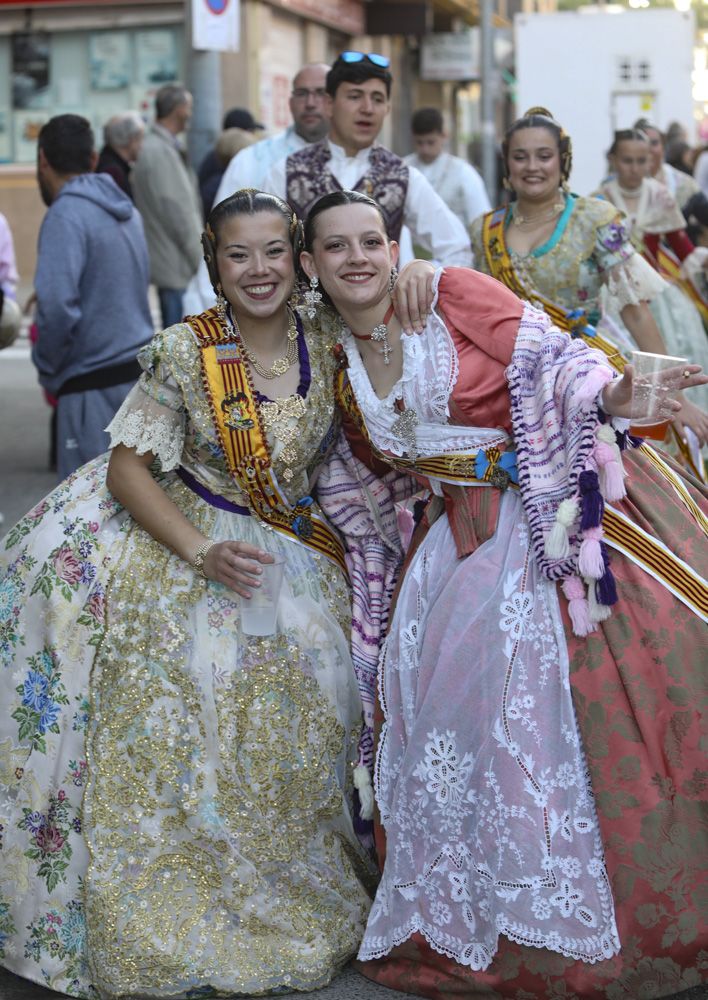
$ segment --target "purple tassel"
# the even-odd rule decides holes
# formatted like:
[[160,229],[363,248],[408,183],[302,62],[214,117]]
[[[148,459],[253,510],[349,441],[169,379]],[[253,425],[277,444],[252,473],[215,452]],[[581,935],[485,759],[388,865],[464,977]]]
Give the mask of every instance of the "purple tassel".
[[581,496],[581,522],[580,527],[582,531],[600,526],[604,510],[604,502],[599,489],[599,482],[597,473],[591,470],[585,470],[579,475],[578,484]]
[[596,592],[598,601],[601,604],[609,606],[614,605],[618,600],[615,578],[610,568],[610,560],[606,544],[601,542],[601,547],[605,568],[605,572],[597,581],[597,588]]

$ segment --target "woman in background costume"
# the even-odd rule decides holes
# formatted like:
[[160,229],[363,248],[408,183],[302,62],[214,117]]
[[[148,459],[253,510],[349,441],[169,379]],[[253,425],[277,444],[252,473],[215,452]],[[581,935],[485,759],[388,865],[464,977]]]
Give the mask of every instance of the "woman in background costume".
[[[615,369],[621,372],[631,349],[676,354],[708,366],[708,347],[704,336],[691,340],[691,354],[665,345],[652,313],[656,302],[664,297],[669,287],[636,251],[621,213],[612,205],[595,198],[578,197],[566,189],[572,166],[571,139],[545,109],[535,108],[513,124],[502,145],[508,185],[516,192],[516,201],[481,217],[472,225],[471,236],[477,267],[505,284],[520,297],[543,309],[557,326],[605,353]],[[708,435],[708,389],[701,387],[688,392],[693,404],[685,407],[680,419],[694,430],[702,444]],[[689,453],[681,441],[686,460]]]

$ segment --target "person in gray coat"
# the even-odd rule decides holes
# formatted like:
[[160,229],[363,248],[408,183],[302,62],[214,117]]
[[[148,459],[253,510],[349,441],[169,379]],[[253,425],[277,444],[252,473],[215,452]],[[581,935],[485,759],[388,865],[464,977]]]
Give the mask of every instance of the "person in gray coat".
[[147,250],[142,222],[136,208],[109,175],[93,173],[97,160],[91,123],[79,115],[67,114],[56,116],[43,126],[38,136],[37,175],[41,195],[48,208],[40,228],[35,279],[37,340],[32,353],[42,387],[58,399],[56,420],[57,470],[60,480],[109,447],[109,437],[104,431],[141,372],[135,354],[154,334],[148,300],[149,272]]
[[151,280],[157,286],[164,328],[183,319],[182,300],[188,282],[199,266],[202,254],[201,245],[202,217],[196,176],[187,163],[185,153],[178,137],[186,128],[192,115],[192,96],[182,84],[170,83],[157,90],[155,105],[156,119],[145,138],[142,149],[131,175],[134,200],[143,218],[150,257]]

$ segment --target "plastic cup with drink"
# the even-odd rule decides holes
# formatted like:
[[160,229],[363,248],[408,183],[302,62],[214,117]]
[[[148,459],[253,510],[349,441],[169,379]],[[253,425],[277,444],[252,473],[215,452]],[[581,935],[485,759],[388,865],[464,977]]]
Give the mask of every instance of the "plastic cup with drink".
[[688,364],[685,358],[638,351],[632,351],[633,373],[630,434],[655,440],[664,440],[670,422],[676,414],[670,404],[677,399],[681,384],[667,379],[665,373],[670,369],[677,369]]
[[250,599],[240,599],[241,621],[241,629],[244,634],[254,636],[273,635],[277,630],[277,625],[279,598],[282,585],[285,559],[279,555],[274,555],[272,563],[261,563],[260,587],[252,589]]

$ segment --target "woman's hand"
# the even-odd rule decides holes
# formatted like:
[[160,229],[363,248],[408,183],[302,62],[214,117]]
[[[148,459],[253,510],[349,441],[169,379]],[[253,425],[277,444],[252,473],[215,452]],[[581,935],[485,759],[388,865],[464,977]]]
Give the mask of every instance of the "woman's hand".
[[[658,421],[673,419],[686,405],[699,413],[703,412],[686,402],[682,402],[671,395],[690,387],[708,384],[708,376],[702,373],[701,365],[688,364],[684,363],[665,370],[657,374],[656,381],[666,395],[661,410],[656,416]],[[640,419],[655,415],[648,412],[642,413],[632,408],[632,392],[634,369],[629,363],[624,369],[622,377],[606,385],[602,393],[602,408],[612,416]]]
[[248,600],[251,596],[251,589],[261,587],[259,576],[262,572],[259,563],[270,563],[274,561],[273,556],[258,547],[239,541],[226,541],[216,543],[209,548],[204,558],[203,567],[204,575],[209,579],[224,584],[244,598]]
[[434,297],[433,290],[433,279],[436,269],[429,261],[414,260],[404,266],[395,284],[392,295],[395,312],[404,332],[409,333],[420,333],[424,330]]
[[678,417],[674,419],[673,425],[682,439],[685,439],[685,426],[689,427],[693,431],[697,438],[701,447],[705,446],[708,441],[708,414],[691,402],[687,400],[681,400],[681,408]]

